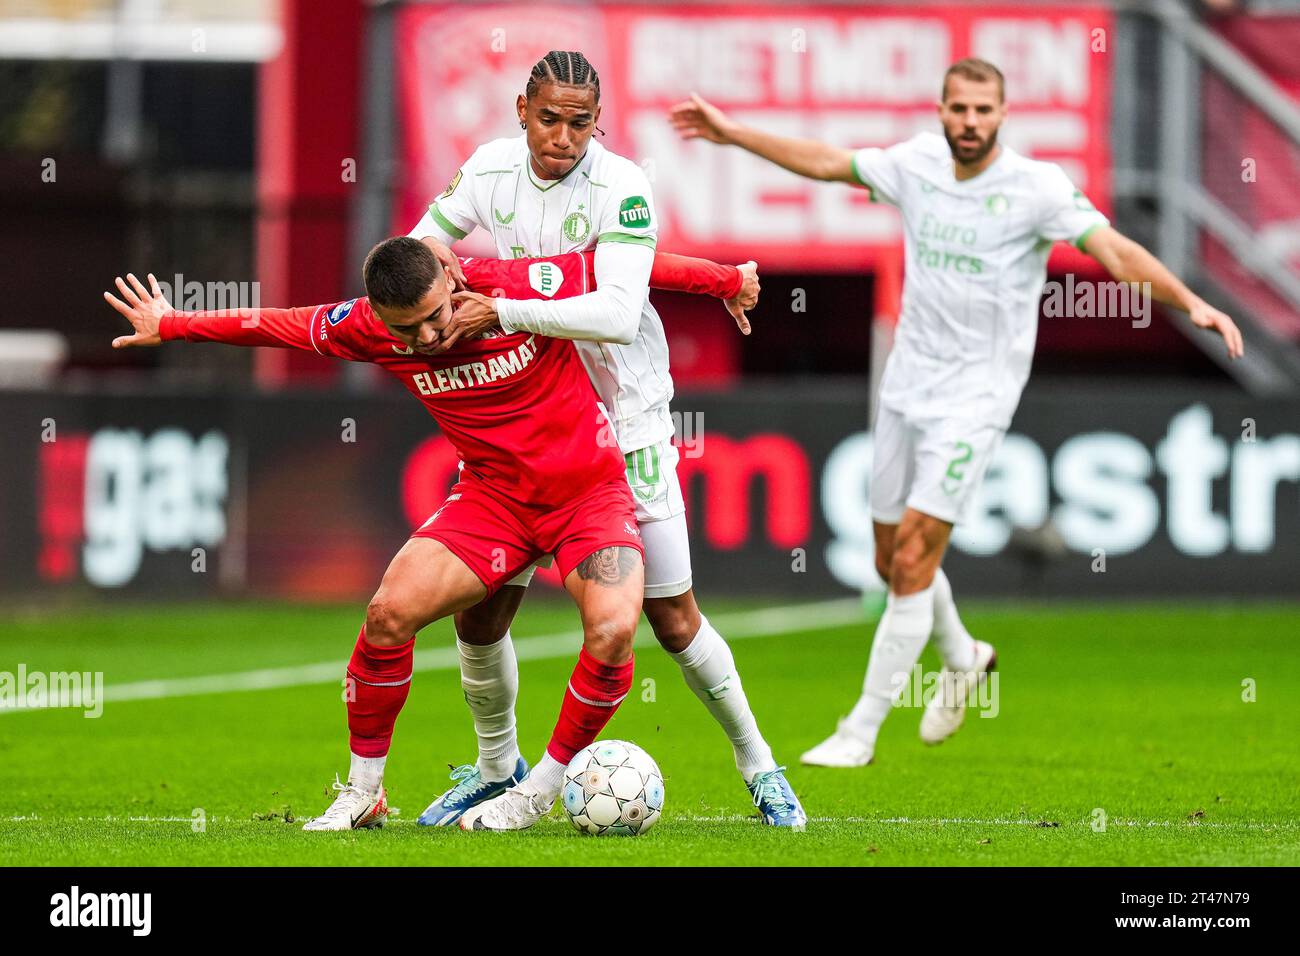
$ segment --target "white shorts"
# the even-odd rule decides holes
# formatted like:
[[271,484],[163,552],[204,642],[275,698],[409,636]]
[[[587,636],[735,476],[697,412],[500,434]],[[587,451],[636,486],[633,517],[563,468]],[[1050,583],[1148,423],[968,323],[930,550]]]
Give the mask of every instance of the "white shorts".
[[[636,506],[636,518],[641,531],[645,557],[645,598],[676,597],[692,588],[692,572],[684,498],[677,473],[679,450],[668,437],[659,443],[625,454],[626,473]],[[506,584],[528,587],[536,566],[530,566]]]
[[964,520],[990,462],[1000,446],[1005,430],[1000,426],[960,417],[909,419],[904,414],[882,405],[878,410],[873,429],[873,462],[870,493],[872,517],[877,523],[898,524],[906,507],[957,525]]

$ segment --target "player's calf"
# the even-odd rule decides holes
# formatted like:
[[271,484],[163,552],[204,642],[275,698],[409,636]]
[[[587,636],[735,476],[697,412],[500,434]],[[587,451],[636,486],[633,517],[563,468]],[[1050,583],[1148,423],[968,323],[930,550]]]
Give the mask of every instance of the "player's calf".
[[396,720],[408,696],[413,669],[414,634],[423,626],[481,599],[486,588],[468,567],[439,542],[412,537],[390,563],[380,587],[367,607],[366,622],[361,629],[345,673],[345,696],[349,734],[350,764],[347,784],[336,783],[337,796],[323,815],[307,823],[306,830],[331,830],[381,826],[388,817],[383,775]]
[[388,646],[376,645],[369,640],[368,628],[363,626],[346,669],[345,688],[349,733],[350,765],[347,784],[341,784],[336,777],[334,788],[338,792],[330,806],[322,815],[309,821],[303,829],[313,831],[355,829],[382,826],[387,816],[386,792],[382,783],[385,763],[397,717],[409,693],[413,659],[413,637],[400,644]]
[[397,645],[379,645],[370,641],[367,627],[362,627],[346,670],[345,689],[352,761],[348,782],[363,784],[367,789],[377,790],[382,780],[383,764],[389,749],[396,720],[408,696],[413,669],[414,636]]
[[594,658],[584,646],[566,689],[559,718],[543,757],[525,780],[495,797],[470,808],[460,818],[461,829],[506,831],[529,828],[549,812],[560,792],[565,767],[577,752],[594,742],[630,691],[634,664],[628,636],[628,660],[618,664],[605,663]]
[[685,593],[671,597],[646,598],[644,602],[644,613],[658,642],[668,653],[676,655],[686,650],[696,638],[702,627],[703,617],[694,599],[693,592],[688,589]]
[[736,766],[752,797],[764,801],[771,797],[771,812],[764,806],[764,821],[794,820],[791,808],[800,809],[792,791],[788,791],[789,801],[784,799],[785,792],[762,784],[762,780],[779,781],[789,790],[782,774],[770,776],[778,769],[770,748],[760,731],[750,706],[730,647],[699,610],[691,590],[674,597],[648,598],[645,602],[646,613],[658,639],[681,669],[685,682],[725,732],[732,745]]
[[577,752],[595,741],[631,689],[634,663],[632,645],[640,613],[644,579],[642,556],[635,548],[616,546],[597,550],[579,562],[565,578],[565,585],[578,603],[584,630],[584,644],[564,694],[559,718],[545,752],[524,782],[469,810],[459,819],[462,830],[515,830],[530,827],[551,809],[563,784],[564,769]]

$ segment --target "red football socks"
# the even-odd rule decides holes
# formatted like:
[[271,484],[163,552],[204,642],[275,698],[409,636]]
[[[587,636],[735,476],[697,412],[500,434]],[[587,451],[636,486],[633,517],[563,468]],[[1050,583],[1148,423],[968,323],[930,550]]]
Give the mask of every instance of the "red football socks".
[[584,647],[581,652],[565,693],[559,718],[546,752],[562,765],[567,765],[577,752],[592,743],[611,718],[631,688],[634,663],[633,658],[620,665],[604,664],[588,654]]
[[361,757],[382,757],[387,755],[397,717],[408,696],[413,668],[414,637],[401,645],[384,647],[368,643],[364,624],[347,668],[346,694],[351,752]]

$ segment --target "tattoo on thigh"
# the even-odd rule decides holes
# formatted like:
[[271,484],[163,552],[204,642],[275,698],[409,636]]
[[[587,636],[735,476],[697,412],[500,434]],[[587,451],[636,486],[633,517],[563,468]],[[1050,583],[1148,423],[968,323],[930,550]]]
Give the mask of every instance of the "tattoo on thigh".
[[580,578],[611,586],[618,585],[625,581],[637,564],[638,555],[635,549],[622,546],[613,546],[598,550],[580,562],[576,569]]

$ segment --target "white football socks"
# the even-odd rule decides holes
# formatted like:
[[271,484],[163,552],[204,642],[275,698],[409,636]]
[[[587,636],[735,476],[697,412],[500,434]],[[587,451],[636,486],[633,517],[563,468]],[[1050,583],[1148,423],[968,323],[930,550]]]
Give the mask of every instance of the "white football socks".
[[933,635],[937,649],[946,667],[953,671],[968,671],[976,665],[976,643],[963,624],[957,611],[950,584],[941,567],[936,572],[933,584],[934,600],[934,624]]
[[457,639],[462,687],[473,718],[478,741],[478,767],[485,781],[506,780],[514,771],[519,755],[516,733],[515,705],[518,689],[517,662],[509,630],[503,638],[492,645],[472,645]]
[[350,767],[348,777],[349,783],[373,795],[377,794],[381,788],[386,760],[386,756],[380,757],[366,757],[351,753],[350,758]]
[[874,636],[862,694],[846,721],[853,734],[874,744],[879,729],[892,707],[892,701],[900,695],[928,640],[934,624],[933,585],[925,590],[904,596],[888,595],[885,609]]
[[531,769],[528,775],[519,788],[535,794],[547,802],[553,803],[558,796],[563,786],[566,766],[555,759],[548,752],[544,752],[540,760]]
[[775,769],[776,765],[770,748],[762,736],[748,702],[729,645],[701,614],[701,627],[689,645],[681,652],[669,654],[680,666],[687,684],[721,726],[732,744],[737,767],[747,783],[757,774]]

